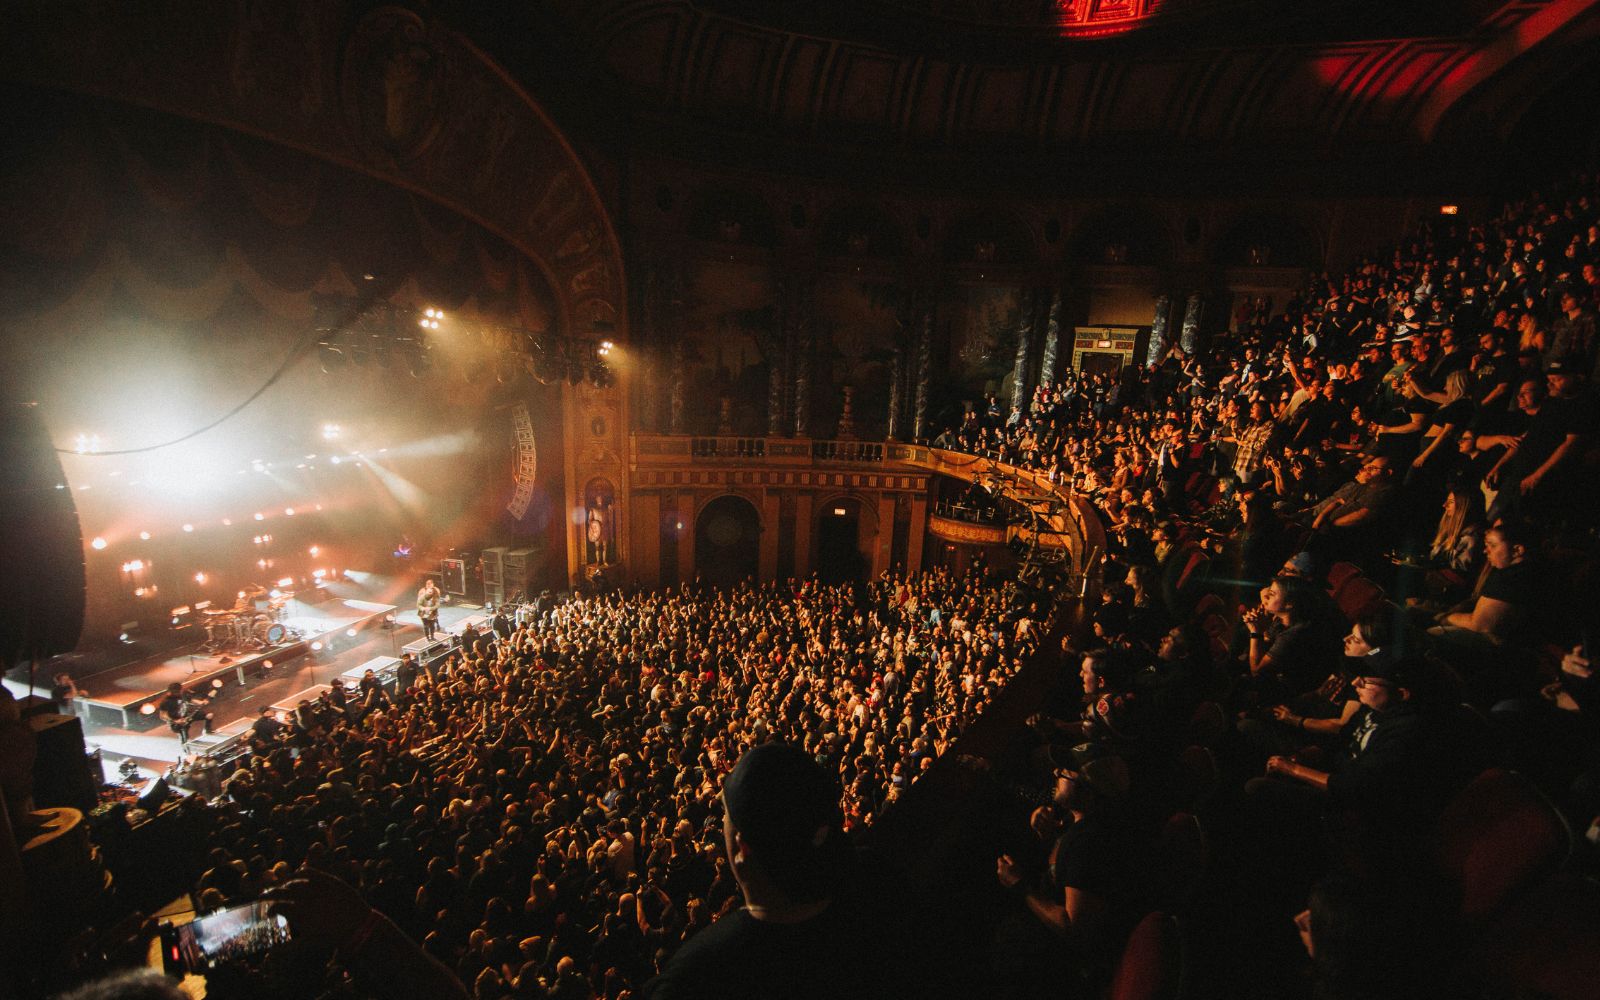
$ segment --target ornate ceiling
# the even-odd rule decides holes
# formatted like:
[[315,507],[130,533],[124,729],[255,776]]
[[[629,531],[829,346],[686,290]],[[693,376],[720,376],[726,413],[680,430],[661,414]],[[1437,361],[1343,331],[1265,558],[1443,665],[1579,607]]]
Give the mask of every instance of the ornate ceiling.
[[[944,172],[966,182],[1098,186],[1227,178],[1252,186],[1280,182],[1287,166],[1312,182],[1345,183],[1360,175],[1392,186],[1423,150],[1440,163],[1472,141],[1459,160],[1467,169],[1482,158],[1484,141],[1505,140],[1524,104],[1591,55],[1600,26],[1597,0],[1517,0],[1504,4],[1376,4],[1361,0],[1335,0],[1319,5],[1220,0],[865,0],[841,14],[763,0],[553,0],[536,22],[501,16],[465,29],[516,74],[537,80],[578,119],[606,122],[589,133],[602,146],[788,172],[864,171],[892,183],[924,183]],[[1114,9],[1131,30],[1110,38],[1071,37],[1111,23]]]

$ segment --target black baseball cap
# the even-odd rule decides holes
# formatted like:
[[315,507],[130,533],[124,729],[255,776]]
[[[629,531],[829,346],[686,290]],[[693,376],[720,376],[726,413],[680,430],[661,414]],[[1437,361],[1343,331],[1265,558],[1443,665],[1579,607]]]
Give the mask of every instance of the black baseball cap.
[[746,751],[723,783],[722,796],[728,818],[750,848],[759,867],[796,903],[829,898],[850,849],[843,832],[840,806],[841,790],[837,781],[825,771],[800,747],[783,743],[766,743]]

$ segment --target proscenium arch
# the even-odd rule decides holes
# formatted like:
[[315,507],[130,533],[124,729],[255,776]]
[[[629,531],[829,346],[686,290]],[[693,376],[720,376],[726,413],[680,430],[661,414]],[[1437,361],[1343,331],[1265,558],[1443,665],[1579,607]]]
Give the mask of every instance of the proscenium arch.
[[[0,39],[6,75],[14,81],[142,106],[249,134],[384,180],[431,200],[501,236],[542,271],[554,294],[558,328],[578,334],[602,328],[612,340],[627,341],[623,260],[614,227],[588,172],[566,138],[519,84],[463,36],[399,7],[364,8],[350,0],[286,0],[267,18],[253,18],[251,5],[197,4],[168,11],[158,19],[135,7],[110,5],[87,19],[63,4],[18,7]],[[426,70],[399,119],[404,141],[374,132],[361,112],[364,54],[395,43],[412,47]],[[195,59],[196,39],[211,48],[211,58]]]

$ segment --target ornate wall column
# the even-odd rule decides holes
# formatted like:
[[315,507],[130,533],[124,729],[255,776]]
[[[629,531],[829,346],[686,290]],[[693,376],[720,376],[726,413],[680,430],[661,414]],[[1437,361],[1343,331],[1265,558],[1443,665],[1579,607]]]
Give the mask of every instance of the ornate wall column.
[[693,583],[696,574],[695,563],[696,516],[695,503],[695,494],[691,491],[682,491],[677,496],[677,508],[678,520],[683,526],[678,535],[678,562],[680,583]]
[[797,494],[795,507],[794,552],[795,577],[804,580],[809,577],[811,572],[810,558],[811,534],[814,500],[814,495],[810,492],[802,491]]
[[1157,298],[1152,318],[1151,331],[1144,364],[1148,365],[1159,361],[1165,351],[1172,303],[1170,295],[1163,293]]
[[920,572],[922,565],[924,537],[926,533],[928,501],[926,495],[918,494],[913,497],[911,504],[911,519],[909,531],[906,572],[909,578]]
[[794,434],[798,437],[809,437],[811,417],[812,379],[816,338],[815,329],[815,281],[808,277],[792,279],[790,301],[785,311],[789,319],[787,324],[793,349],[792,361]]
[[920,321],[917,336],[916,389],[915,398],[915,414],[913,430],[914,438],[919,441],[925,438],[930,417],[929,409],[932,374],[932,348],[934,313],[931,301],[924,309]]
[[781,327],[769,341],[768,365],[767,434],[774,437],[785,436],[784,405],[785,383],[785,340]]
[[1203,300],[1199,292],[1192,292],[1187,300],[1181,333],[1181,345],[1186,354],[1192,354],[1198,345],[1203,311]]
[[781,502],[780,491],[775,488],[770,488],[765,491],[761,513],[760,535],[758,545],[758,580],[766,583],[775,579],[777,571],[779,534],[778,527],[781,511]]
[[634,583],[653,588],[659,579],[660,570],[661,498],[657,491],[643,491],[633,496],[632,528],[631,535],[633,542],[627,563],[627,577]]
[[1017,350],[1014,363],[1012,409],[1025,409],[1028,403],[1030,356],[1034,326],[1034,314],[1036,303],[1036,294],[1033,288],[1026,288],[1021,292]]
[[1061,313],[1062,309],[1061,293],[1058,288],[1053,294],[1048,314],[1046,335],[1039,379],[1039,385],[1046,387],[1052,386],[1054,382],[1058,356]]
[[892,565],[892,550],[895,510],[895,494],[886,490],[879,493],[877,508],[878,523],[876,540],[873,550],[872,566],[871,573],[874,580]]
[[890,441],[900,440],[905,430],[902,412],[904,408],[905,356],[903,341],[904,330],[896,330],[890,374],[890,389],[887,436]]

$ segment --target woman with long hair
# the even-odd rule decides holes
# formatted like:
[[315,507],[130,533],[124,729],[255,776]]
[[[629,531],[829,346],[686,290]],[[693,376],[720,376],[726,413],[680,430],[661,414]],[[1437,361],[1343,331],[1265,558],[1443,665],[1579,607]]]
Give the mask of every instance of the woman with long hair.
[[1483,528],[1484,504],[1481,492],[1464,483],[1451,485],[1445,500],[1443,513],[1429,551],[1429,556],[1437,567],[1450,570],[1469,580],[1475,574],[1483,563]]

